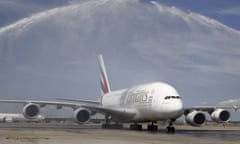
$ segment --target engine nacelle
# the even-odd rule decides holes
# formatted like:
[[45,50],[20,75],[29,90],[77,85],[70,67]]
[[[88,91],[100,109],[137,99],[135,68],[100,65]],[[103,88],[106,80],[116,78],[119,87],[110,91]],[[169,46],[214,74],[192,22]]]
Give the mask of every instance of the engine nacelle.
[[37,117],[40,113],[40,106],[38,104],[30,103],[28,104],[26,104],[23,109],[23,114],[26,119],[33,119],[37,118]]
[[185,119],[188,124],[194,126],[200,126],[205,123],[206,118],[205,114],[203,112],[194,110],[194,111],[191,112],[187,114]]
[[88,109],[82,108],[78,108],[80,109],[76,109],[74,112],[73,119],[74,117],[75,122],[80,123],[80,124],[88,122],[90,120],[90,116],[91,114]]
[[222,109],[217,109],[211,113],[211,119],[216,122],[226,122],[230,120],[230,112],[226,110]]

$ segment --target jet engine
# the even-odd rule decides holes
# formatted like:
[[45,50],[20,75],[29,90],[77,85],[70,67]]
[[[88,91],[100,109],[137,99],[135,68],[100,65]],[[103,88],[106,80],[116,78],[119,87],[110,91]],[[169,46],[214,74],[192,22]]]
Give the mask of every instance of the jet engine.
[[75,122],[80,123],[81,124],[89,121],[90,117],[91,114],[89,110],[84,108],[78,108],[80,109],[76,109],[74,112],[73,119],[74,117]]
[[188,124],[194,126],[200,126],[205,122],[206,118],[204,113],[203,112],[194,110],[194,111],[191,112],[187,114],[185,119]]
[[222,109],[217,109],[211,113],[211,119],[216,122],[225,122],[229,121],[230,117],[230,112],[226,110]]
[[40,106],[37,104],[31,103],[29,103],[25,105],[23,109],[23,114],[26,119],[33,119],[37,118],[37,117],[40,113]]

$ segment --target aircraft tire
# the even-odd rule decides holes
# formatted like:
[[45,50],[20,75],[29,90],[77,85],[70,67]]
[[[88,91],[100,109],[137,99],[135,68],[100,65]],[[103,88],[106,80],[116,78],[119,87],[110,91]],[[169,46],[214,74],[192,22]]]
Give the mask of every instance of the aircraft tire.
[[134,124],[132,125],[130,125],[130,129],[132,130],[136,130],[141,131],[142,129],[142,125]]
[[171,134],[175,133],[175,127],[171,126],[168,126],[167,129],[167,133],[171,133]]
[[150,131],[157,131],[158,130],[158,126],[154,125],[148,125],[148,126],[147,130]]

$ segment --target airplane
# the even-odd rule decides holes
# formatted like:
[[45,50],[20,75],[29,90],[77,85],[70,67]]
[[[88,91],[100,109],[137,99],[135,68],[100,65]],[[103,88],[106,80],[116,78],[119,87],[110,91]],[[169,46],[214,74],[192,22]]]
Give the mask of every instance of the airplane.
[[[19,103],[24,104],[23,111],[24,117],[28,119],[35,119],[40,113],[41,108],[47,105],[54,105],[57,109],[61,109],[63,107],[70,107],[74,109],[73,118],[77,123],[82,124],[87,123],[92,115],[99,113],[105,115],[105,122],[102,126],[102,128],[121,128],[123,123],[127,122],[132,123],[129,129],[138,130],[142,130],[142,126],[140,123],[146,122],[149,123],[147,130],[152,131],[158,130],[158,126],[154,124],[159,121],[167,121],[168,125],[166,129],[168,133],[175,133],[175,129],[174,124],[175,120],[184,115],[187,123],[192,126],[200,126],[204,124],[206,120],[206,112],[210,114],[211,119],[216,122],[228,122],[230,119],[230,112],[226,109],[236,109],[235,107],[227,106],[222,107],[220,106],[200,106],[185,108],[183,106],[182,98],[174,87],[164,82],[156,82],[138,85],[130,88],[113,91],[111,90],[105,66],[103,56],[99,54],[98,59],[100,71],[100,77],[102,94],[98,101],[70,99],[57,99],[57,101],[46,101],[24,100],[0,100],[3,103]],[[116,122],[113,125],[112,122]]]
[[34,119],[27,119],[22,115],[24,114],[14,113],[0,113],[0,122],[39,122],[45,119],[45,117],[41,115],[39,115]]

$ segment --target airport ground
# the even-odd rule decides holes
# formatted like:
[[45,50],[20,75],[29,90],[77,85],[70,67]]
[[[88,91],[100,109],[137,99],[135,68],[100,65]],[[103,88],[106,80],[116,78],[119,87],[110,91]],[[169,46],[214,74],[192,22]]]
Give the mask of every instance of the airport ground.
[[182,126],[177,125],[176,128],[177,130],[175,134],[166,134],[164,126],[159,126],[159,131],[155,132],[149,132],[145,130],[141,131],[133,131],[126,128],[121,130],[117,130],[101,129],[101,124],[92,124],[82,125],[51,123],[0,123],[0,143],[3,144],[206,144],[240,144],[240,126],[236,125],[229,125],[225,126],[219,125],[207,125],[203,127],[197,128],[189,126],[181,125]]

